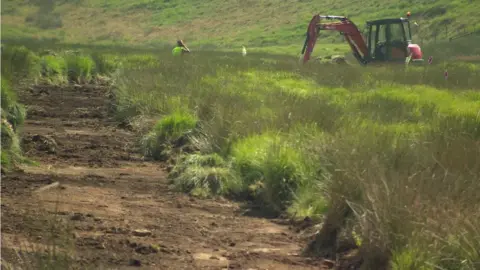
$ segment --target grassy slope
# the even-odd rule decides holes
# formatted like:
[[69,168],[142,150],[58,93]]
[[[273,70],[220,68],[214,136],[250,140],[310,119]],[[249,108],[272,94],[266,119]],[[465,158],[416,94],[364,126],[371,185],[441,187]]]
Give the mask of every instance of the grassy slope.
[[[480,236],[469,224],[480,224],[480,211],[471,207],[478,203],[479,196],[468,191],[478,188],[479,162],[479,101],[478,66],[459,63],[451,65],[449,81],[444,81],[442,65],[409,70],[405,73],[394,69],[369,67],[360,69],[317,65],[304,69],[286,61],[264,63],[260,58],[235,56],[230,59],[201,53],[190,55],[185,62],[166,59],[159,64],[127,70],[118,77],[117,116],[132,120],[159,117],[159,121],[142,140],[145,153],[172,152],[164,143],[166,138],[176,142],[179,136],[164,136],[166,130],[173,134],[190,134],[191,142],[201,151],[178,160],[171,180],[177,188],[195,195],[249,193],[262,207],[276,210],[286,206],[288,214],[318,218],[325,214],[326,218],[317,242],[329,247],[337,229],[343,228],[349,233],[359,233],[361,253],[369,269],[388,269],[379,265],[383,260],[390,261],[393,270],[410,269],[478,269]],[[347,227],[340,207],[345,207],[347,200],[359,216],[350,213],[355,228]],[[290,196],[294,197],[292,204],[286,203]],[[198,120],[200,129],[192,128]]]
[[[37,0],[36,4],[27,4],[23,1],[15,0],[2,2],[2,38],[39,38],[44,37],[57,38],[66,42],[91,43],[117,43],[137,45],[172,43],[176,38],[182,38],[192,45],[217,45],[239,47],[243,44],[253,47],[271,47],[274,52],[293,52],[298,53],[301,48],[307,23],[315,12],[319,12],[324,14],[345,15],[351,17],[361,28],[365,20],[389,17],[400,17],[410,10],[420,25],[417,36],[421,36],[424,42],[431,40],[435,31],[439,31],[440,39],[445,39],[445,24],[449,36],[454,35],[458,29],[462,29],[468,24],[467,28],[480,27],[480,19],[474,14],[480,7],[480,2],[469,0],[449,0],[387,1],[371,0],[367,1],[331,0],[320,1],[304,0],[287,1],[273,0],[210,0],[206,1],[192,0],[173,0],[169,1],[147,0],[130,1],[124,0],[64,0]],[[331,35],[320,41],[327,43],[344,43],[340,37]],[[342,52],[348,49],[344,46],[327,47],[332,52]]]
[[[39,62],[44,67],[49,81],[64,84],[73,70],[79,76],[75,81],[89,80],[96,72],[113,71],[118,67],[124,67],[115,77],[116,118],[151,131],[140,142],[145,153],[168,154],[174,152],[169,144],[178,143],[180,135],[188,134],[191,142],[201,153],[190,155],[174,169],[180,174],[171,180],[180,189],[200,196],[209,192],[218,194],[245,193],[259,201],[261,205],[276,210],[286,207],[290,215],[320,217],[325,213],[328,224],[338,230],[344,222],[335,209],[347,200],[366,213],[358,219],[354,217],[355,228],[344,227],[347,233],[358,232],[363,243],[360,248],[366,262],[379,261],[372,254],[392,262],[396,269],[435,269],[424,266],[425,262],[437,264],[445,269],[478,269],[474,263],[479,261],[480,233],[471,224],[480,224],[479,197],[474,191],[479,189],[479,146],[479,67],[463,63],[450,63],[448,80],[443,79],[443,65],[407,69],[406,73],[393,69],[369,67],[364,69],[312,64],[306,68],[299,67],[291,58],[273,56],[268,59],[251,56],[244,58],[239,55],[228,57],[217,53],[201,52],[190,55],[182,61],[167,57],[163,53],[128,55],[118,51],[113,54],[85,56],[59,52],[56,56],[44,55],[31,70],[38,74]],[[152,118],[161,120],[153,127],[141,121]],[[4,67],[16,67],[26,57],[20,57]],[[325,225],[319,237],[332,234]],[[3,50],[2,63],[7,55]],[[461,261],[464,268],[456,267]],[[380,266],[369,269],[386,269]]]

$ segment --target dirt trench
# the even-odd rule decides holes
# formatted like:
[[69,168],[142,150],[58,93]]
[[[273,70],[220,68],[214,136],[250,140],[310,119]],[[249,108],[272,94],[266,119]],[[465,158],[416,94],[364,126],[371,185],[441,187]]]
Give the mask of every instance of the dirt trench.
[[[28,106],[28,118],[23,128],[23,146],[26,156],[40,164],[36,166],[26,165],[19,170],[3,175],[1,180],[2,218],[2,263],[19,264],[26,261],[22,254],[29,251],[43,251],[52,246],[51,239],[55,239],[60,252],[75,252],[68,255],[68,261],[78,269],[273,269],[324,269],[325,262],[300,256],[301,249],[306,246],[307,239],[292,228],[275,220],[243,215],[239,204],[225,200],[201,200],[169,190],[165,172],[161,168],[161,163],[146,162],[134,150],[135,134],[120,128],[111,120],[107,112],[106,89],[99,86],[76,86],[63,87],[45,86],[32,87],[20,93],[20,101]],[[38,189],[57,182],[58,186],[43,190]]]

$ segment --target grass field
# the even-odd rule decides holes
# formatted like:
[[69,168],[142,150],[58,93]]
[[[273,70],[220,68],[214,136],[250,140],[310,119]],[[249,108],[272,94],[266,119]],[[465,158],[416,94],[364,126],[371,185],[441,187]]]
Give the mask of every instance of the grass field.
[[[135,147],[147,159],[167,165],[169,183],[173,189],[204,200],[221,197],[254,205],[266,216],[285,216],[293,220],[312,220],[321,225],[319,232],[305,250],[305,254],[326,257],[341,250],[341,241],[353,242],[363,261],[363,269],[424,269],[472,270],[480,267],[479,197],[480,180],[480,94],[479,35],[473,35],[448,42],[445,38],[480,27],[480,21],[476,15],[480,2],[470,0],[404,1],[322,1],[177,1],[72,0],[68,1],[2,1],[2,83],[1,87],[2,149],[1,155],[2,173],[30,161],[22,149],[22,125],[29,115],[17,96],[30,85],[52,85],[60,89],[73,85],[108,85],[109,113],[120,125],[136,134]],[[350,16],[360,27],[368,19],[403,16],[408,10],[420,25],[414,34],[415,41],[421,44],[425,57],[434,56],[433,65],[415,66],[366,67],[324,64],[312,61],[306,65],[300,65],[298,59],[308,22],[315,13]],[[349,53],[348,48],[337,35],[323,35],[315,53],[323,56]],[[186,40],[193,53],[181,58],[171,58],[170,46],[178,37]],[[242,58],[240,51],[242,45],[247,45],[248,55]]]
[[[475,224],[480,224],[479,199],[478,194],[480,171],[480,66],[468,63],[450,62],[425,67],[369,68],[314,64],[299,66],[296,58],[282,56],[242,57],[237,54],[201,52],[177,59],[169,57],[169,51],[154,54],[76,53],[60,52],[55,55],[39,55],[18,47],[7,47],[2,55],[2,144],[2,167],[11,163],[10,155],[19,152],[13,126],[21,125],[22,111],[7,87],[7,79],[17,81],[20,75],[53,84],[94,82],[107,76],[113,79],[112,95],[112,110],[117,120],[139,133],[138,148],[148,158],[170,162],[170,182],[175,189],[200,197],[223,196],[236,200],[251,201],[261,206],[265,213],[286,214],[296,219],[308,217],[326,223],[307,251],[319,254],[334,247],[337,236],[355,238],[366,265],[378,269],[390,264],[395,269],[477,269],[480,258],[480,235]],[[448,80],[442,75],[446,67],[449,71]],[[3,137],[13,139],[7,143]]]
[[[477,1],[468,0],[414,1],[405,0],[392,3],[385,1],[350,1],[344,0],[310,1],[246,1],[240,2],[235,0],[223,1],[216,0],[202,1],[154,1],[150,0],[134,1],[113,0],[108,2],[96,0],[52,1],[41,0],[32,2],[16,1],[9,1],[2,4],[2,40],[9,40],[21,38],[36,39],[53,39],[66,43],[125,44],[129,45],[159,47],[169,45],[180,37],[194,48],[211,49],[240,48],[244,45],[270,51],[271,46],[273,50],[298,54],[301,48],[309,20],[316,13],[348,16],[362,29],[366,20],[405,16],[407,11],[411,11],[413,20],[418,22],[420,26],[414,28],[414,39],[421,44],[433,41],[436,35],[438,42],[460,33],[480,28],[480,22],[475,13],[480,6]],[[326,53],[332,50],[327,46],[333,43],[334,48],[344,43],[342,39],[337,33],[327,33],[322,35],[319,48],[326,48]]]
[[[330,238],[336,229],[352,230],[360,235],[365,262],[378,270],[382,261],[393,264],[395,269],[437,269],[433,266],[454,269],[459,265],[467,269],[478,268],[480,237],[472,226],[480,222],[480,214],[476,208],[479,171],[480,99],[478,92],[479,67],[471,64],[449,63],[451,74],[445,81],[442,65],[408,70],[368,69],[316,66],[300,69],[293,60],[258,59],[235,57],[219,59],[212,55],[194,55],[184,60],[162,60],[161,64],[152,63],[146,68],[126,69],[117,75],[116,101],[119,119],[149,129],[139,124],[146,119],[157,120],[139,143],[146,156],[163,160],[174,154],[177,158],[171,174],[172,184],[180,190],[199,196],[221,195],[253,200],[263,206],[265,211],[279,213],[286,212],[297,218],[309,217],[319,219],[326,214],[326,221],[336,228],[324,227],[318,238]],[[320,241],[310,249],[318,252],[326,245],[330,247],[335,244]],[[353,220],[353,228],[342,228],[345,220]],[[349,209],[344,216],[339,216],[339,207]]]

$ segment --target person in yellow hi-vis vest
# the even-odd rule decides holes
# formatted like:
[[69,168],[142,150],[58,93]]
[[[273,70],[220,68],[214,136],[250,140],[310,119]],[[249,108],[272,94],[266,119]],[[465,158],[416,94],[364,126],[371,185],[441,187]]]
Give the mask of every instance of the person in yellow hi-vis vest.
[[190,51],[187,46],[186,46],[182,40],[178,40],[176,45],[173,49],[172,52],[173,56],[179,56],[184,54],[185,53],[190,53]]

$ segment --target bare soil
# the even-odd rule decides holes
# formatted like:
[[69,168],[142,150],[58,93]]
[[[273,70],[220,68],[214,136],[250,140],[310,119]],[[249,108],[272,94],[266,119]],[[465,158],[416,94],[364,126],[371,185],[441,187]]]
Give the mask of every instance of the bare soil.
[[[64,87],[36,86],[20,93],[21,102],[28,106],[28,118],[23,128],[23,148],[27,156],[39,165],[24,165],[18,170],[3,175],[1,181],[2,217],[2,261],[17,265],[24,263],[27,259],[22,254],[30,252],[42,252],[54,246],[62,253],[67,253],[73,269],[229,269],[327,269],[329,264],[321,260],[302,257],[300,253],[309,239],[287,224],[278,220],[244,215],[242,206],[237,203],[221,199],[198,199],[169,190],[165,172],[160,163],[144,161],[135,148],[135,134],[121,128],[108,117],[106,88],[98,86],[77,86]],[[58,186],[43,190],[38,189],[59,181]]]

